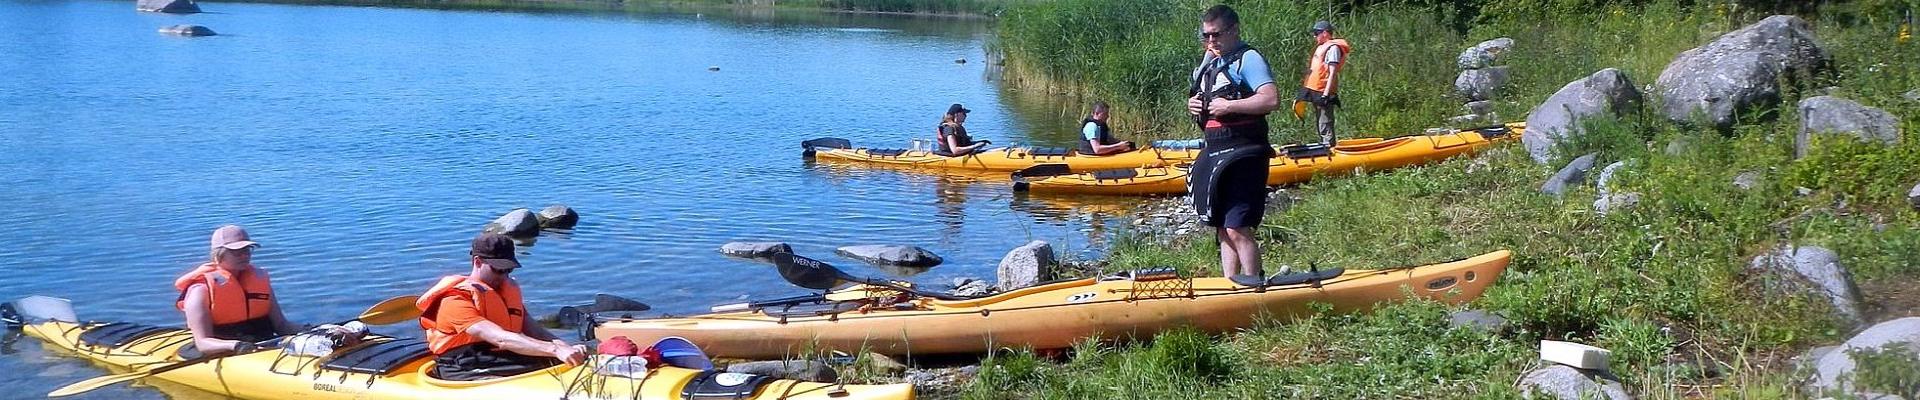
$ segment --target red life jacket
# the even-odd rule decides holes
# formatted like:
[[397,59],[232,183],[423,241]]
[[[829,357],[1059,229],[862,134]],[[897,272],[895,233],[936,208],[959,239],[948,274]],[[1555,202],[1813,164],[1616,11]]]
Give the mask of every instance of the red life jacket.
[[216,326],[237,324],[268,317],[273,305],[273,296],[269,278],[265,271],[250,266],[241,272],[231,273],[210,263],[199,266],[176,279],[174,285],[181,295],[176,302],[176,308],[184,311],[185,305],[184,300],[187,289],[197,284],[204,284],[208,291],[209,315]]
[[435,354],[442,354],[465,345],[480,342],[478,338],[463,331],[453,332],[440,330],[435,321],[436,306],[446,297],[462,293],[473,301],[483,318],[510,332],[520,333],[526,316],[526,311],[518,284],[509,279],[497,290],[477,280],[473,280],[466,276],[449,276],[443,278],[416,301],[416,307],[423,311],[420,321],[431,351]]

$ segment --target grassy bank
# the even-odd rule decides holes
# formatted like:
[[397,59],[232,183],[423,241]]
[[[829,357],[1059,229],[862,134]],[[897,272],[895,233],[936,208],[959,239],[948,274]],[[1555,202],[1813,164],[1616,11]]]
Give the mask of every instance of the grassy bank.
[[[1420,301],[1388,306],[1369,315],[1322,314],[1302,321],[1272,322],[1220,337],[1181,331],[1138,344],[1085,344],[1065,358],[1052,359],[1017,350],[996,355],[960,397],[977,398],[1515,398],[1518,376],[1536,366],[1537,339],[1569,339],[1613,349],[1615,372],[1635,396],[1658,399],[1687,397],[1798,398],[1789,358],[1812,346],[1834,344],[1848,336],[1822,299],[1766,293],[1745,270],[1751,257],[1781,244],[1820,245],[1837,251],[1860,285],[1872,322],[1917,313],[1911,285],[1920,279],[1920,215],[1903,195],[1920,180],[1920,104],[1899,97],[1920,85],[1920,44],[1893,44],[1898,2],[1863,1],[1803,11],[1834,58],[1837,71],[1818,86],[1837,86],[1837,94],[1900,115],[1909,134],[1895,147],[1824,141],[1808,159],[1792,159],[1796,100],[1807,91],[1791,91],[1785,107],[1753,115],[1730,135],[1682,128],[1648,113],[1596,124],[1587,138],[1568,145],[1561,154],[1601,153],[1601,163],[1629,161],[1614,185],[1644,197],[1636,207],[1603,215],[1591,211],[1596,192],[1589,184],[1557,199],[1536,192],[1553,168],[1532,164],[1517,144],[1474,159],[1310,184],[1296,189],[1305,200],[1270,215],[1259,233],[1269,265],[1383,267],[1453,260],[1497,249],[1514,249],[1514,264],[1485,298],[1470,306],[1510,317],[1515,329],[1500,334],[1447,328],[1448,306]],[[1718,2],[1684,5],[1674,2],[1493,2],[1470,10],[1428,5],[1370,4],[1334,16],[1356,47],[1344,86],[1343,132],[1411,132],[1465,112],[1451,93],[1457,52],[1483,39],[1512,36],[1518,44],[1506,57],[1515,77],[1498,108],[1506,119],[1519,119],[1562,85],[1603,68],[1618,68],[1645,87],[1676,54],[1775,11],[1772,6]],[[1009,81],[1026,88],[1110,100],[1163,137],[1195,136],[1181,111],[1185,75],[1199,55],[1194,33],[1204,1],[1063,1],[1011,8],[1003,15],[1000,43],[1007,57]],[[1250,42],[1265,50],[1278,76],[1296,75],[1308,44],[1298,28],[1326,15],[1326,2],[1238,1]],[[1171,264],[1201,275],[1217,274],[1217,253],[1207,233],[1164,244],[1152,238],[1127,237],[1110,253],[1109,271]],[[1916,378],[1909,364],[1879,363],[1868,367],[1861,384],[1897,393]],[[1280,121],[1277,140],[1305,139],[1301,127]],[[1736,190],[1734,175],[1759,172],[1761,185]]]

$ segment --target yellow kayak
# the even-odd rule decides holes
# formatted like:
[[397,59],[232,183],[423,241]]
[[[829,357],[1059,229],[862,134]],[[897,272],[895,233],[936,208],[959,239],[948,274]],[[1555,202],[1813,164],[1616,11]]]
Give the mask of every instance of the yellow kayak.
[[[1524,130],[1525,123],[1511,123],[1504,126],[1429,135],[1419,135],[1390,138],[1368,138],[1341,140],[1334,147],[1282,146],[1279,157],[1270,158],[1267,185],[1277,186],[1303,182],[1318,176],[1335,176],[1360,171],[1376,171],[1434,162],[1483,150],[1495,143],[1517,139]],[[1032,173],[1057,168],[1041,167],[1014,174],[1014,190],[1042,193],[1125,195],[1183,194],[1188,191],[1188,170],[1186,165],[1165,165],[1103,170],[1066,174]]]
[[597,337],[625,336],[641,342],[667,337],[685,337],[715,356],[767,360],[811,351],[864,349],[886,354],[977,353],[1000,347],[1066,348],[1087,338],[1120,339],[1187,325],[1214,333],[1249,327],[1260,314],[1283,319],[1311,314],[1309,303],[1325,303],[1342,312],[1366,311],[1379,303],[1404,299],[1409,295],[1458,304],[1478,298],[1507,267],[1511,253],[1503,250],[1462,260],[1410,268],[1367,270],[1323,270],[1280,275],[1250,287],[1226,278],[1181,278],[1164,271],[1139,271],[1121,276],[1050,283],[977,299],[938,300],[865,284],[821,295],[719,307],[711,314],[649,319],[614,319],[597,324],[592,333]]
[[[162,373],[151,377],[230,397],[244,399],[338,399],[342,400],[423,399],[683,399],[683,392],[738,394],[743,399],[914,399],[912,385],[849,385],[755,378],[733,386],[711,386],[753,376],[665,366],[635,377],[597,374],[598,367],[609,362],[610,356],[594,356],[580,368],[563,365],[518,376],[480,381],[447,381],[430,377],[432,359],[421,340],[371,337],[365,343],[337,350],[326,358],[294,356],[276,349],[224,358]],[[190,333],[180,329],[125,323],[79,323],[51,320],[28,323],[20,327],[26,334],[44,340],[47,344],[116,371],[149,370],[182,360],[176,353],[191,340]],[[40,397],[36,394],[15,393],[20,397]]]
[[1043,164],[1061,164],[1076,171],[1085,171],[1189,163],[1199,155],[1198,149],[1164,149],[1148,147],[1110,155],[1085,155],[1068,148],[1006,147],[985,149],[963,156],[948,156],[936,154],[928,150],[853,147],[846,139],[822,138],[802,142],[803,155],[818,160],[841,161],[931,169],[952,169],[1011,172]]

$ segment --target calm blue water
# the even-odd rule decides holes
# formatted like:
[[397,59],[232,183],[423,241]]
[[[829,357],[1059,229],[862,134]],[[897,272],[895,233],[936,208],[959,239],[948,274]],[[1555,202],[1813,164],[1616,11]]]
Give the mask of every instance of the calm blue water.
[[[969,130],[994,141],[1058,143],[1071,136],[1053,131],[1077,118],[1015,109],[980,62],[989,26],[985,22],[893,17],[483,12],[312,6],[204,3],[207,14],[180,16],[133,12],[131,1],[0,0],[0,175],[0,206],[13,241],[0,249],[0,298],[44,293],[74,299],[83,318],[179,324],[170,280],[206,257],[206,235],[219,224],[242,223],[263,243],[255,263],[271,271],[289,318],[310,324],[348,318],[379,299],[419,292],[437,276],[464,272],[467,242],[482,225],[508,209],[566,203],[584,214],[577,230],[523,247],[521,280],[537,313],[583,301],[597,291],[625,295],[680,314],[743,298],[799,294],[768,266],[719,256],[716,247],[730,240],[778,240],[857,274],[901,276],[921,271],[885,271],[831,255],[835,246],[898,242],[926,247],[947,257],[947,264],[910,277],[931,285],[964,275],[989,277],[1004,251],[1032,239],[1045,239],[1079,257],[1098,256],[1108,218],[1097,212],[1122,206],[1014,198],[1006,183],[810,165],[799,158],[798,141],[831,134],[864,143],[899,143],[926,135],[948,103],[961,102],[973,109]],[[46,353],[28,339],[0,358],[0,397],[28,397],[105,371]],[[157,27],[182,23],[206,25],[223,36],[184,39],[157,34]],[[97,398],[156,398],[162,391],[122,386],[94,393]],[[412,335],[411,329],[389,328],[382,333]]]

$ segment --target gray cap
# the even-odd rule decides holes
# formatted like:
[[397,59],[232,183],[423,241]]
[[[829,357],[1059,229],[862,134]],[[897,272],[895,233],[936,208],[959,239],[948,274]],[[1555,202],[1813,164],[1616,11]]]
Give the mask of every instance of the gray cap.
[[1312,25],[1311,33],[1316,34],[1323,31],[1330,31],[1334,30],[1334,26],[1328,21],[1323,20],[1317,21]]

